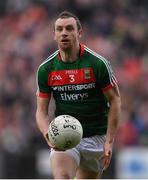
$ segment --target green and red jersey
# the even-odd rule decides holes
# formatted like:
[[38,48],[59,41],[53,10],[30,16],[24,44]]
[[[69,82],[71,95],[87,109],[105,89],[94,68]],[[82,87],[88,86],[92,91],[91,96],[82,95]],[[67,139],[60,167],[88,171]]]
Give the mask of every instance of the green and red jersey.
[[117,82],[112,70],[109,62],[104,58],[98,54],[94,52],[84,45],[80,44],[80,54],[78,59],[72,63],[66,63],[61,60],[60,54],[59,50],[58,50],[46,59],[39,67],[37,74],[37,78],[38,88],[37,95],[42,98],[49,98],[52,93],[55,100],[56,104],[55,116],[67,114],[71,115],[78,119],[82,123],[84,133],[84,137],[87,137],[95,135],[101,135],[106,133],[107,125],[107,119],[109,107],[109,103],[103,93],[114,86]]

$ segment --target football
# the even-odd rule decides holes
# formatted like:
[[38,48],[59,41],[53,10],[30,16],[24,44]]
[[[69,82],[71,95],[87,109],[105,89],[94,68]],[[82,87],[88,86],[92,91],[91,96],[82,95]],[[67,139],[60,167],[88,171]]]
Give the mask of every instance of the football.
[[82,138],[83,134],[83,129],[81,124],[76,118],[69,115],[62,115],[58,116],[50,122],[48,133],[49,141],[53,144],[60,150],[65,150],[70,149],[74,147],[79,144]]

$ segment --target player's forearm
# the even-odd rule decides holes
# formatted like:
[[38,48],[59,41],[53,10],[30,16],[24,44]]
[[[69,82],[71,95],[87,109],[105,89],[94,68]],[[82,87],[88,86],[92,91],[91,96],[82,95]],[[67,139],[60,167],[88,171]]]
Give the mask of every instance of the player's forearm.
[[117,97],[111,101],[109,114],[108,119],[107,135],[106,141],[110,144],[113,143],[114,139],[118,126],[120,117],[121,109],[121,101],[120,97],[121,96]]
[[36,114],[36,119],[37,125],[39,129],[45,138],[46,133],[47,135],[49,125],[50,121],[49,123],[49,118],[48,114],[45,114],[41,112],[37,111]]

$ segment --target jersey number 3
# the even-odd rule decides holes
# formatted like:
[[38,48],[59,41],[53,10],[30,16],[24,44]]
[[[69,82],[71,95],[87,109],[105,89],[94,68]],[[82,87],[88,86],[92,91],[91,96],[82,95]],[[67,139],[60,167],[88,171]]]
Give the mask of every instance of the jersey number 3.
[[69,75],[69,80],[71,83],[75,81],[75,79],[74,75]]

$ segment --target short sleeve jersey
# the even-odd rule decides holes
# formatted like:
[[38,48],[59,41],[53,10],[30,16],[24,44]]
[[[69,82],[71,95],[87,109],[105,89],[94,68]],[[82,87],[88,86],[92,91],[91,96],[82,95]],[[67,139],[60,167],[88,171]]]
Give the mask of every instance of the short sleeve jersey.
[[106,133],[107,125],[107,119],[109,108],[109,104],[103,92],[104,92],[116,85],[117,81],[114,75],[110,64],[107,60],[84,45],[80,44],[80,55],[78,59],[72,63],[66,63],[61,60],[59,50],[58,50],[50,56],[39,66],[37,74],[37,80],[38,88],[37,95],[42,98],[49,98],[52,93],[55,100],[56,104],[55,116],[62,115],[66,114],[71,115],[78,119],[81,123],[83,127],[84,132],[83,137],[89,137],[95,135],[101,135]]

